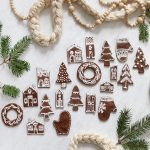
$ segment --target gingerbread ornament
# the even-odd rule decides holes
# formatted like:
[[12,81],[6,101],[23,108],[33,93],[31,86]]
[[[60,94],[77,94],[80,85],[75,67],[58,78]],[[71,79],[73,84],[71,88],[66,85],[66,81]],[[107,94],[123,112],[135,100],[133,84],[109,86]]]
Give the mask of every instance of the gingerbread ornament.
[[50,115],[53,114],[54,114],[52,110],[52,108],[49,102],[49,99],[47,95],[45,94],[43,98],[42,103],[40,108],[41,110],[40,111],[40,115],[44,117],[44,120],[49,120],[50,119]]
[[118,111],[117,110],[117,109],[113,99],[109,97],[105,97],[101,98],[98,110],[98,118],[103,121],[107,121],[109,119],[110,115],[110,113]]
[[72,44],[72,46],[68,48],[67,53],[67,57],[68,63],[82,63],[83,62],[82,51],[80,47],[74,44],[73,46]]
[[86,53],[86,58],[89,59],[95,59],[95,52],[94,39],[93,37],[86,37],[85,41]]
[[69,74],[67,73],[67,69],[64,63],[63,62],[60,66],[58,76],[56,83],[57,83],[61,84],[61,88],[66,88],[67,87],[67,83],[70,83],[71,81],[69,77]]
[[139,48],[136,54],[136,58],[134,62],[136,63],[134,64],[133,68],[138,70],[138,73],[143,74],[144,74],[145,69],[148,68],[149,68],[149,66],[146,62],[146,59],[144,58],[144,54],[141,48]]
[[55,95],[55,107],[58,108],[63,108],[64,106],[64,95],[63,91],[59,90],[58,90]]
[[[77,77],[79,80],[80,81],[84,84],[87,85],[94,85],[98,83],[101,78],[101,70],[97,64],[93,62],[84,62],[86,63],[82,63],[79,67],[77,71]],[[90,69],[93,71],[94,75],[92,78],[86,78],[84,72],[87,70]]]
[[102,92],[109,93],[113,93],[114,89],[114,85],[113,84],[109,82],[106,82],[100,85],[100,91]]
[[69,105],[73,107],[72,110],[74,111],[78,111],[78,107],[81,106],[83,106],[83,104],[81,100],[80,92],[78,86],[74,86],[73,91],[72,89],[72,94],[70,98],[70,100],[68,104]]
[[111,67],[110,68],[110,80],[117,81],[118,69],[118,67],[117,66],[113,66]]
[[131,85],[133,85],[133,81],[131,80],[131,76],[129,66],[126,64],[125,64],[122,70],[122,74],[120,76],[120,80],[119,78],[118,84],[121,84],[122,85],[122,89],[124,90],[128,90],[128,86]]
[[[7,105],[2,109],[1,114],[2,119],[5,125],[9,126],[10,127],[14,127],[18,125],[22,122],[23,116],[23,112],[22,108],[18,105],[14,103],[11,103]],[[13,110],[15,111],[17,115],[16,119],[12,120],[9,119],[8,116],[7,117],[9,111],[10,111]]]
[[69,112],[68,111],[64,111],[60,113],[60,116],[58,121],[54,120],[53,123],[54,126],[58,135],[68,135],[69,133],[69,132],[71,125],[71,116]]
[[104,66],[109,67],[110,65],[110,61],[114,61],[114,57],[113,59],[112,54],[110,50],[110,47],[107,41],[105,41],[103,46],[101,56],[100,61],[103,61],[104,62]]

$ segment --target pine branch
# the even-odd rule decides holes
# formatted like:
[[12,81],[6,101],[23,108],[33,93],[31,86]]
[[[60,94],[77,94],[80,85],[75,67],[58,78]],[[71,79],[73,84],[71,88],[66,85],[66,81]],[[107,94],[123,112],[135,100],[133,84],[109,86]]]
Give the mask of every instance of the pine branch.
[[123,148],[126,150],[148,150],[148,142],[147,142],[143,139],[139,140],[141,139],[136,139],[138,140],[129,141],[128,143],[122,144]]
[[12,74],[18,77],[20,77],[25,71],[29,71],[30,69],[30,64],[27,62],[23,60],[15,59],[17,60],[10,61],[10,63],[8,64],[10,71],[11,69]]
[[10,55],[10,59],[13,60],[18,59],[29,46],[31,43],[31,38],[27,36],[23,37],[20,41],[18,41],[15,45],[11,50]]
[[148,25],[145,23],[141,24],[139,26],[139,39],[140,41],[147,42],[149,39],[149,34]]
[[117,124],[118,124],[117,131],[118,136],[120,139],[123,135],[126,129],[129,128],[130,120],[131,122],[131,117],[130,110],[129,109],[125,109],[121,111],[120,114]]
[[2,24],[0,22],[0,37],[2,33]]
[[2,88],[2,93],[5,95],[15,98],[19,95],[20,91],[19,89],[14,86],[8,85],[4,85]]
[[146,15],[147,19],[150,19],[150,9],[146,9]]

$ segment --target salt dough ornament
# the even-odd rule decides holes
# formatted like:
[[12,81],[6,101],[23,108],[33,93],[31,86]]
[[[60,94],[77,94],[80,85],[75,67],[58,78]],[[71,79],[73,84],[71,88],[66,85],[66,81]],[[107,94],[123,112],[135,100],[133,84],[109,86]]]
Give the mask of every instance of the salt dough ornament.
[[128,40],[129,39],[123,38],[122,39],[118,39],[116,45],[116,55],[117,59],[121,62],[126,62],[128,58],[128,54],[129,52],[133,52],[133,49],[131,45]]
[[102,46],[102,51],[100,61],[103,61],[104,62],[104,66],[109,67],[110,65],[110,61],[114,61],[114,57],[113,59],[112,54],[110,50],[110,47],[107,41],[105,41],[103,47]]
[[60,113],[59,120],[58,121],[54,120],[53,123],[54,126],[58,135],[68,135],[70,130],[71,124],[71,116],[69,112],[68,111],[64,111]]
[[118,69],[118,67],[117,66],[114,66],[110,67],[110,80],[115,81],[117,81]]
[[114,85],[113,84],[109,82],[106,82],[100,85],[100,91],[102,92],[109,93],[113,93],[114,89]]
[[73,44],[75,45],[72,45],[72,46],[68,48],[67,53],[67,57],[68,63],[82,63],[83,61],[82,52],[81,48],[77,45]]
[[53,114],[54,114],[52,110],[52,108],[49,102],[50,102],[48,97],[46,93],[43,98],[42,103],[40,109],[40,115],[44,117],[44,120],[49,120],[50,119],[50,115]]
[[96,95],[89,93],[87,94],[86,95],[86,113],[94,113],[96,110]]
[[138,73],[143,74],[144,74],[145,69],[144,71],[144,69],[149,68],[149,66],[146,62],[146,59],[144,58],[144,54],[141,48],[139,48],[136,54],[136,58],[134,62],[136,63],[134,64],[133,68],[138,70]]
[[61,88],[66,88],[67,87],[67,83],[70,83],[71,81],[67,72],[67,69],[64,63],[63,62],[60,66],[58,76],[56,83],[57,83],[61,84]]
[[105,97],[101,98],[98,110],[98,118],[103,121],[107,121],[109,119],[110,115],[112,112],[116,112],[117,110],[116,106],[113,99],[109,97]]
[[72,110],[74,111],[78,111],[78,107],[81,106],[83,106],[83,102],[82,104],[79,88],[76,86],[75,85],[72,91],[72,94],[70,98],[70,100],[68,104],[68,105],[73,106]]
[[55,93],[55,107],[58,108],[63,108],[64,106],[64,95],[63,91],[59,90]]
[[46,70],[41,68],[37,68],[37,87],[40,88],[50,88],[50,72],[49,72]]
[[[10,127],[14,127],[17,126],[22,122],[23,118],[23,112],[22,108],[18,105],[14,103],[11,103],[7,105],[2,109],[1,114],[2,120],[4,123],[6,125]],[[9,111],[11,111],[11,110],[15,111],[17,115],[16,119],[12,120],[9,119],[8,116],[7,117]]]
[[34,87],[30,87],[26,89],[23,93],[23,103],[24,107],[37,107],[38,105],[38,94]]
[[30,121],[28,121],[27,126],[27,135],[44,135],[45,129],[44,130],[44,125],[34,120]]
[[128,90],[128,86],[131,85],[133,85],[133,81],[131,80],[131,76],[129,66],[126,64],[125,64],[122,70],[122,74],[120,76],[120,80],[119,78],[118,84],[121,84],[122,85],[122,89],[124,90]]
[[94,39],[93,37],[86,37],[85,41],[86,53],[86,58],[89,59],[95,59],[95,52]]

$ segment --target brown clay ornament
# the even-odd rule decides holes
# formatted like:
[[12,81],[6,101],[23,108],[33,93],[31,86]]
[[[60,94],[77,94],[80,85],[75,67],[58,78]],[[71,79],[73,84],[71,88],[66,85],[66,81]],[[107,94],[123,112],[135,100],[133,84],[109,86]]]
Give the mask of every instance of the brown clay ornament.
[[122,39],[118,39],[117,41],[116,48],[116,55],[117,59],[121,62],[126,62],[128,58],[128,54],[129,52],[133,52],[133,49],[131,45],[128,40],[129,39],[123,38]]
[[33,120],[34,121],[29,121],[27,124],[27,135],[44,135],[44,129],[45,131],[44,126],[44,125],[38,122]]
[[50,72],[49,72],[46,70],[41,68],[37,68],[37,87],[40,88],[50,88]]
[[67,57],[68,63],[82,63],[83,62],[82,51],[80,47],[74,44],[75,45],[73,45],[70,47],[69,48],[67,51]]
[[83,102],[82,104],[80,93],[79,90],[80,89],[76,86],[75,85],[72,91],[72,96],[71,94],[70,100],[68,104],[68,105],[73,106],[72,110],[74,111],[78,111],[78,107],[81,106],[83,106]]
[[119,78],[118,84],[121,84],[122,85],[122,89],[124,90],[128,90],[128,86],[131,85],[133,85],[133,81],[131,80],[131,76],[129,66],[126,64],[125,64],[122,70],[122,74],[120,76],[120,80]]
[[71,116],[69,112],[68,111],[65,111],[61,112],[59,119],[59,121],[55,121],[54,119],[53,124],[54,126],[58,135],[68,135],[69,133],[69,132],[71,125]]
[[[77,77],[79,80],[80,81],[84,84],[87,85],[94,85],[98,83],[101,78],[101,70],[97,64],[93,62],[84,62],[86,63],[82,63],[79,67],[77,71]],[[93,71],[94,75],[92,78],[86,78],[84,72],[87,70],[90,69]]]
[[90,94],[86,94],[86,113],[94,113],[96,110],[96,95]]
[[86,53],[86,58],[89,59],[95,59],[95,51],[94,42],[94,38],[92,37],[86,37],[85,41]]
[[110,115],[110,113],[118,111],[117,110],[117,109],[113,99],[109,97],[105,97],[101,98],[101,99],[98,110],[98,118],[103,121],[107,121],[109,119]]
[[118,73],[117,69],[118,70],[117,66],[114,66],[110,67],[110,80],[116,81],[117,79],[117,73],[118,75],[117,71]]
[[136,54],[136,58],[134,62],[136,63],[134,64],[133,68],[138,70],[138,73],[143,74],[144,74],[145,69],[148,68],[149,68],[149,66],[146,62],[146,59],[144,58],[144,54],[141,48],[139,48]]
[[48,96],[45,94],[43,98],[42,103],[40,108],[41,110],[40,111],[40,115],[44,117],[44,120],[49,120],[50,119],[50,115],[53,114],[54,114],[52,110],[51,105],[50,105]]
[[67,72],[67,69],[64,63],[63,62],[60,66],[58,76],[56,83],[57,83],[61,84],[61,88],[66,88],[67,87],[67,83],[70,83],[71,81],[69,78],[69,76]]
[[55,95],[55,107],[58,108],[63,108],[64,106],[64,95],[63,91],[59,90],[58,90]]
[[110,61],[114,61],[114,57],[113,59],[112,54],[110,50],[110,47],[107,41],[105,41],[103,46],[101,56],[100,61],[103,61],[104,62],[104,66],[109,67],[110,65]]
[[109,93],[113,93],[114,89],[114,85],[113,84],[109,82],[106,82],[100,85],[100,91],[102,92]]
[[23,93],[23,103],[24,107],[37,107],[38,105],[38,94],[36,90],[34,88],[30,87],[26,89]]
[[[22,122],[23,116],[23,111],[20,106],[14,103],[11,103],[7,105],[2,109],[1,114],[2,119],[5,125],[9,126],[10,127],[14,127],[18,125]],[[13,110],[16,112],[17,116],[17,118],[13,120],[10,120],[7,116],[9,111],[10,111]]]

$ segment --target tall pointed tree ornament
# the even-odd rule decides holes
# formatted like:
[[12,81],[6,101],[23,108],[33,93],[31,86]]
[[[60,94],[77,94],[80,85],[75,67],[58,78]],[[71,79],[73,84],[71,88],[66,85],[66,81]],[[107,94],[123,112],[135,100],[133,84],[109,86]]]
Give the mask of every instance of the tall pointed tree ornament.
[[110,61],[114,61],[114,57],[113,59],[112,54],[110,50],[110,47],[107,41],[105,41],[103,46],[101,56],[100,61],[103,61],[104,62],[104,66],[109,67],[110,65]]
[[133,68],[138,70],[138,73],[143,74],[144,73],[144,69],[149,68],[149,66],[146,62],[146,59],[144,58],[144,54],[141,48],[139,48],[136,54],[136,58],[134,62],[136,63],[134,64]]
[[122,74],[120,76],[120,80],[119,78],[118,84],[121,84],[123,89],[124,90],[128,90],[128,86],[133,84],[133,80],[132,82],[131,77],[129,66],[126,64],[125,64],[122,70]]
[[44,117],[45,120],[49,120],[50,114],[53,114],[52,108],[49,102],[49,99],[47,95],[45,94],[43,98],[42,103],[40,108],[41,110],[40,111],[40,115]]
[[9,46],[11,45],[11,38],[8,36],[2,36],[1,32],[2,30],[2,25],[0,25],[0,56],[2,60],[2,63],[0,65],[4,65],[5,64],[9,66],[7,67],[11,70],[12,74],[18,77],[20,77],[24,72],[29,71],[30,67],[30,65],[27,61],[23,60],[21,60],[20,56],[26,51],[31,43],[31,38],[27,36],[24,37],[14,45],[14,47]]
[[71,81],[69,77],[69,74],[67,73],[67,69],[64,63],[63,62],[60,66],[58,76],[56,83],[57,83],[61,84],[61,88],[66,88],[67,87],[67,83],[70,83]]

